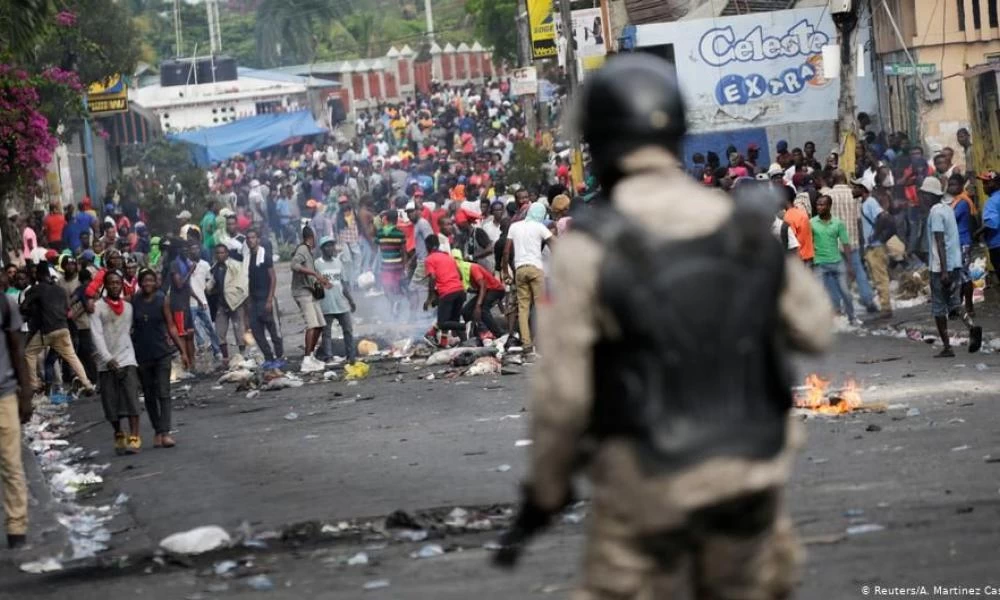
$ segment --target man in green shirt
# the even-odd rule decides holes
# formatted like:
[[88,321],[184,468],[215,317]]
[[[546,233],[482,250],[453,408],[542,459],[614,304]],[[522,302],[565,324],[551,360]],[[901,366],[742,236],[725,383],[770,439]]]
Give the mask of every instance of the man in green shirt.
[[832,199],[827,195],[821,195],[817,201],[817,215],[810,220],[814,241],[815,255],[813,263],[815,269],[820,275],[824,285],[836,310],[847,316],[851,324],[857,323],[853,301],[847,286],[847,278],[851,273],[850,262],[843,257],[850,255],[850,241],[845,223],[831,214]]

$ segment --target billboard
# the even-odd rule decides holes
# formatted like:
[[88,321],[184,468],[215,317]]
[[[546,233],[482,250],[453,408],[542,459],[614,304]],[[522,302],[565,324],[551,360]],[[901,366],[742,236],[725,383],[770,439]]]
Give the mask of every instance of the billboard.
[[601,8],[591,8],[589,9],[581,9],[572,11],[571,15],[575,55],[579,60],[599,56],[603,58],[607,53]]
[[94,83],[88,87],[87,96],[87,108],[92,116],[104,116],[128,111],[128,90],[127,85],[121,75],[115,75],[103,81]]
[[[827,8],[819,8],[784,10],[712,19],[699,19],[637,26],[637,47],[674,59],[677,73],[689,110],[688,120],[694,131],[714,131],[816,121],[836,120],[840,81],[824,78],[823,47],[837,42],[836,28]],[[859,110],[874,104],[874,83],[872,78],[858,78],[857,85]],[[860,28],[858,43],[865,44],[868,39],[867,29]]]
[[556,38],[556,30],[553,0],[527,0],[527,8],[530,33],[532,58],[537,59],[555,57],[558,53]]
[[527,95],[535,95],[538,91],[538,84],[537,71],[535,67],[526,67],[513,70],[511,73],[511,94],[516,96]]

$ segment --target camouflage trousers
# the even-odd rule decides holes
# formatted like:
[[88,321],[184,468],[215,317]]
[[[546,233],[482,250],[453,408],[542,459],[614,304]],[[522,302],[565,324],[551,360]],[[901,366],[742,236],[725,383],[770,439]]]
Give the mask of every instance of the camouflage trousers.
[[616,515],[602,514],[598,508],[593,515],[586,548],[584,581],[572,598],[576,600],[670,600],[675,598],[690,597],[700,600],[782,600],[790,597],[797,580],[797,573],[802,554],[789,520],[782,510],[780,490],[770,490],[717,504],[694,512],[682,528],[651,535],[635,533],[625,519]]

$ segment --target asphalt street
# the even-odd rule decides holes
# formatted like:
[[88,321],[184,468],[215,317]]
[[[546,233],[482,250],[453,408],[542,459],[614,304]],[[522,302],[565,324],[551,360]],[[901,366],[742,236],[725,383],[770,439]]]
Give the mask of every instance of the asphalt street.
[[[433,520],[457,507],[496,515],[517,499],[517,485],[526,468],[528,412],[527,390],[532,366],[515,375],[448,378],[442,368],[388,361],[374,364],[371,377],[356,383],[322,381],[248,398],[229,384],[218,390],[214,378],[195,379],[189,391],[175,384],[177,447],[170,450],[147,449],[135,457],[113,457],[110,430],[100,422],[100,403],[81,401],[72,408],[79,433],[70,441],[99,454],[91,460],[108,463],[104,485],[83,501],[107,506],[123,492],[129,497],[124,510],[111,524],[112,539],[106,557],[130,556],[116,566],[42,575],[19,574],[13,562],[0,562],[0,598],[106,598],[200,599],[241,597],[491,599],[565,596],[573,583],[586,525],[573,517],[536,540],[518,572],[508,573],[490,568],[483,545],[496,537],[496,531],[433,531],[429,540],[414,543],[380,535],[384,517],[396,510]],[[809,552],[798,597],[819,600],[863,598],[863,586],[928,586],[929,598],[934,586],[1000,587],[997,550],[1000,528],[1000,459],[997,411],[1000,354],[960,355],[954,360],[935,359],[930,345],[896,337],[852,333],[840,336],[834,352],[817,359],[795,361],[798,374],[820,373],[836,386],[854,378],[866,403],[882,409],[836,417],[804,417],[809,435],[788,490],[788,503]],[[242,547],[182,564],[150,560],[150,552],[166,535],[203,525],[285,536],[250,548]],[[429,543],[440,545],[446,554],[420,560],[410,556]],[[301,323],[291,316],[285,320],[285,334],[297,342]],[[241,566],[220,576],[212,566],[228,558]],[[365,551],[368,564],[348,566],[345,559]],[[263,574],[274,587],[266,592],[252,589]],[[849,528],[865,525],[874,532],[848,534]]]

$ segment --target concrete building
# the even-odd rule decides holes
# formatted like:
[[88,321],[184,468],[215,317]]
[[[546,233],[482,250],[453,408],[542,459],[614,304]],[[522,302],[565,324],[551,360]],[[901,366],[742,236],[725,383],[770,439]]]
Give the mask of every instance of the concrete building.
[[929,148],[948,146],[957,148],[956,131],[969,125],[969,105],[963,73],[970,67],[1000,59],[1000,21],[998,17],[998,0],[873,0],[873,36],[877,58],[876,66],[880,92],[880,112],[884,129],[908,132],[911,140],[919,140]]

